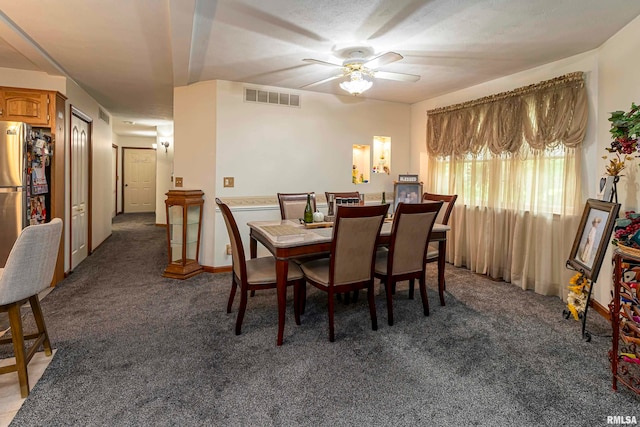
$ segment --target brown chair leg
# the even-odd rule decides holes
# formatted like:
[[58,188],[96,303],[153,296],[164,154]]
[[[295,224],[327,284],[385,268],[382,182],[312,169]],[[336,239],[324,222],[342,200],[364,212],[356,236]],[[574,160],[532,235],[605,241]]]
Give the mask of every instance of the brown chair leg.
[[372,325],[372,330],[376,331],[378,329],[377,322],[377,316],[375,307],[374,292],[373,282],[372,280],[368,287],[368,299]]
[[301,315],[305,313],[306,307],[306,302],[307,286],[306,281],[303,280],[301,284],[300,291],[300,299],[301,297],[300,304],[300,313]]
[[334,342],[334,303],[334,294],[332,290],[331,289],[328,293],[328,306],[329,328],[329,338],[330,342]]
[[232,284],[229,297],[227,308],[227,313],[231,313],[233,303],[237,287],[237,284],[235,278],[235,274],[232,280]]
[[359,295],[359,290],[355,290],[354,292],[353,290],[353,302],[354,304],[357,303]]
[[40,303],[37,295],[35,295],[31,297],[30,296],[29,300],[38,330],[38,334],[44,336],[43,345],[44,351],[46,356],[52,356],[52,351],[50,342],[44,319],[42,312]]
[[394,324],[393,309],[392,295],[391,290],[392,288],[390,284],[393,283],[391,280],[385,280],[386,284],[385,285],[386,297],[387,301],[388,321],[389,326],[392,326]]
[[16,370],[18,374],[21,395],[22,399],[28,397],[29,393],[29,386],[25,354],[24,340],[20,310],[20,303],[14,303],[9,307],[8,312],[16,362]]
[[250,296],[253,297],[255,296],[255,290],[253,290],[250,292]]
[[300,317],[300,309],[301,305],[300,296],[300,281],[298,281],[293,284],[294,290],[294,295],[293,299],[294,303],[293,302],[294,308],[294,314],[296,325],[300,325],[301,324]]
[[414,287],[415,281],[414,279],[410,279],[409,282],[409,299],[413,300],[414,298]]
[[424,275],[419,279],[420,292],[422,300],[423,306],[424,315],[429,317],[429,306],[427,294],[426,289],[426,283]]
[[243,320],[244,315],[246,310],[248,295],[249,291],[245,288],[246,289],[241,289],[240,301],[240,305],[236,323],[235,334],[237,335],[241,335],[241,328]]

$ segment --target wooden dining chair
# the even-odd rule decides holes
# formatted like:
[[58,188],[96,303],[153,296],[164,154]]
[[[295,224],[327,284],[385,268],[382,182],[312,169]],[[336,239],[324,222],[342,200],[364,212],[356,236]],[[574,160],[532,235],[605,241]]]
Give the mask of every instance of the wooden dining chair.
[[372,328],[377,331],[377,319],[374,298],[374,265],[377,243],[382,224],[388,210],[389,205],[342,207],[338,210],[334,225],[334,229],[329,258],[316,260],[300,265],[308,283],[327,293],[328,297],[329,332],[329,341],[334,342],[334,295],[362,289],[367,289]]
[[[436,218],[436,223],[447,225],[457,199],[457,195],[446,195],[430,193],[425,192],[422,197],[422,201],[443,201],[443,207]],[[425,262],[428,263],[437,262],[439,258],[439,243],[430,243],[428,252],[425,258]],[[444,279],[444,272],[440,270],[440,266],[438,266],[438,285],[439,289],[446,290],[446,283]],[[410,284],[410,298],[413,298],[413,288]],[[441,305],[444,305],[444,300],[441,298]]]
[[[54,218],[49,223],[29,226],[22,230],[10,252],[4,268],[0,268],[0,312],[8,312],[11,337],[0,339],[0,344],[13,343],[15,363],[0,368],[0,374],[17,372],[20,387],[21,397],[25,398],[29,395],[28,364],[41,345],[46,356],[52,356],[51,346],[40,304],[38,294],[51,285],[58,253],[63,224],[62,219]],[[20,307],[29,301],[37,328],[37,333],[24,334]],[[25,349],[25,341],[35,340],[29,348]]]
[[[280,208],[281,218],[283,220],[297,220],[304,217],[304,213],[306,206],[307,198],[307,194],[310,194],[311,206],[313,212],[316,212],[316,196],[314,191],[309,193],[277,193]],[[300,313],[304,314],[306,307],[306,283],[303,282],[300,288],[301,296],[303,303],[300,307]],[[298,259],[293,259],[292,261],[297,264],[329,255],[327,254],[314,254],[316,255],[302,257]],[[255,295],[255,291],[251,291],[251,296]]]
[[[236,222],[228,206],[216,197],[215,201],[222,213],[227,229],[232,249],[232,284],[226,312],[231,313],[233,303],[237,287],[240,286],[240,304],[235,329],[235,334],[240,336],[242,324],[246,309],[249,292],[277,288],[275,258],[270,256],[246,260],[243,245]],[[292,262],[288,267],[287,285],[294,285],[294,311],[296,324],[300,325],[299,300],[298,293],[304,277],[299,267]]]
[[[353,191],[351,192],[325,192],[326,201],[329,203],[330,195],[334,195],[334,200],[339,198],[342,199],[350,198],[351,199],[359,199],[361,194],[357,191]],[[350,293],[346,293],[344,299],[344,304],[349,304],[351,300],[351,296]],[[353,303],[357,302],[358,295],[358,291],[354,291],[353,298]],[[337,295],[338,300],[342,299],[340,294]]]
[[379,278],[385,286],[387,303],[388,319],[388,325],[394,325],[393,311],[392,290],[397,282],[409,280],[411,289],[415,278],[419,280],[424,315],[429,316],[429,307],[426,289],[426,265],[425,260],[428,249],[428,244],[436,217],[442,206],[443,202],[413,204],[399,203],[395,210],[390,241],[388,249],[384,248],[377,251],[375,265],[375,277]]
[[304,217],[304,212],[306,207],[307,195],[310,194],[312,212],[316,212],[316,196],[314,191],[309,193],[277,193],[280,208],[281,218],[282,219],[296,220]]

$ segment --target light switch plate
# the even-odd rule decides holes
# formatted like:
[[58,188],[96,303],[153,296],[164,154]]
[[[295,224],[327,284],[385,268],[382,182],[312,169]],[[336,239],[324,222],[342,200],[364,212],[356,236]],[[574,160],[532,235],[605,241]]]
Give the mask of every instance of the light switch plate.
[[234,177],[224,177],[223,180],[223,186],[226,187],[234,187]]
[[181,177],[175,177],[175,187],[182,187],[183,185],[183,178]]

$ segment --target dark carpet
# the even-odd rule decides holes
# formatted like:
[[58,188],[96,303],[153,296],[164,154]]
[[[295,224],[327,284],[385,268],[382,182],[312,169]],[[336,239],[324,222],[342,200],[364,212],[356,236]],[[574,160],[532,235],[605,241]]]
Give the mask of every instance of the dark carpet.
[[[44,313],[56,355],[11,425],[146,426],[150,425],[211,426],[444,426],[606,426],[608,416],[640,416],[640,398],[623,388],[613,393],[607,353],[611,338],[595,336],[589,344],[581,339],[579,322],[562,318],[563,303],[558,298],[542,296],[447,265],[447,306],[440,307],[435,289],[435,264],[429,264],[430,317],[423,317],[419,298],[408,300],[405,283],[399,285],[395,300],[395,326],[387,326],[384,295],[376,295],[379,331],[371,331],[365,295],[355,304],[336,304],[336,343],[329,343],[325,295],[309,287],[307,309],[300,327],[294,323],[290,292],[284,346],[276,347],[277,321],[275,291],[262,292],[250,299],[241,336],[233,335],[237,301],[232,314],[225,313],[231,274],[205,274],[183,281],[161,278],[166,262],[166,230],[155,226],[153,215],[131,214],[116,217],[113,234],[42,302]],[[596,334],[608,334],[607,323],[592,311],[588,327]]]

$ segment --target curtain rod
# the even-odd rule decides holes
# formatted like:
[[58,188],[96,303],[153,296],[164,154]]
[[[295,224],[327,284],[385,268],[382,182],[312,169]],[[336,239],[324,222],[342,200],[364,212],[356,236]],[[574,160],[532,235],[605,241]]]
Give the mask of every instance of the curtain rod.
[[431,115],[454,111],[460,109],[466,108],[503,99],[510,97],[522,95],[567,83],[573,83],[578,82],[581,87],[584,83],[583,72],[579,71],[570,73],[548,80],[522,87],[509,91],[491,95],[473,100],[438,108],[427,110],[427,114]]

